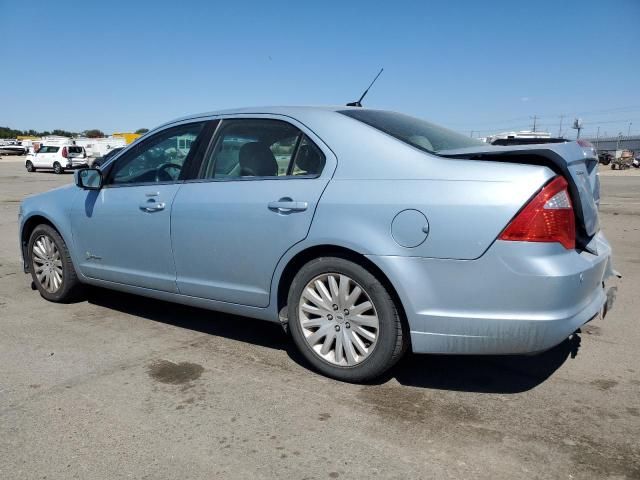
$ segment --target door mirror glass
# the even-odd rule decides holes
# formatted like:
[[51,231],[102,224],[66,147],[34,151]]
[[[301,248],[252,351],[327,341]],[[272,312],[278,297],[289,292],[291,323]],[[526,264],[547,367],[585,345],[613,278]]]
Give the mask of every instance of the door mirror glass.
[[99,190],[102,186],[102,175],[100,170],[96,168],[89,168],[87,169],[81,169],[76,172],[76,183],[78,187],[89,190]]

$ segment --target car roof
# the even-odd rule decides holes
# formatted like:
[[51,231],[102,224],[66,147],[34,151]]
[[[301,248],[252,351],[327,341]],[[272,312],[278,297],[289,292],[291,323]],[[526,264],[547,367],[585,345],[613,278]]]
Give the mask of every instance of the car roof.
[[212,111],[189,115],[174,119],[165,123],[158,128],[172,124],[190,120],[225,115],[260,114],[272,114],[288,116],[296,118],[319,112],[336,112],[341,110],[356,109],[364,109],[361,107],[351,107],[340,105],[332,106],[264,106],[246,107],[216,110]]

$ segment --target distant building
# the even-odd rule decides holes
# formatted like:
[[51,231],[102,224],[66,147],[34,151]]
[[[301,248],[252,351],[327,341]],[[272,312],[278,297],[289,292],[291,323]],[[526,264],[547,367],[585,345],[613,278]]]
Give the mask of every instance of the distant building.
[[487,143],[494,143],[495,141],[513,139],[537,139],[535,138],[546,139],[551,138],[550,132],[533,131],[529,131],[523,130],[523,131],[514,132],[516,131],[499,133],[497,134],[488,136],[482,139]]
[[589,137],[585,139],[591,142],[598,151],[611,153],[622,150],[629,150],[640,154],[640,135],[630,135],[632,136],[596,137]]
[[115,148],[121,148],[127,145],[125,138],[114,136],[101,138],[88,138],[82,137],[73,139],[76,145],[84,147],[89,157],[95,158],[104,156],[107,153]]

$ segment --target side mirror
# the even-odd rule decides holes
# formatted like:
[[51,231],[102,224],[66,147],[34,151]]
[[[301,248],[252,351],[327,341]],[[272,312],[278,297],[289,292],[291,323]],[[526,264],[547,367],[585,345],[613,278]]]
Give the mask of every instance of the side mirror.
[[103,182],[102,174],[100,170],[96,168],[83,168],[85,169],[75,170],[75,182],[78,187],[88,190],[99,190],[102,188]]

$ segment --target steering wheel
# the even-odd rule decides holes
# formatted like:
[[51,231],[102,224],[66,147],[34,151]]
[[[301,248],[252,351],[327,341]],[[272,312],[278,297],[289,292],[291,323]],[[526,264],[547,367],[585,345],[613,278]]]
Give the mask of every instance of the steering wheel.
[[[179,177],[182,166],[174,163],[164,163],[156,168],[156,182],[169,181],[174,181]],[[167,170],[174,169],[175,171],[175,177]]]

